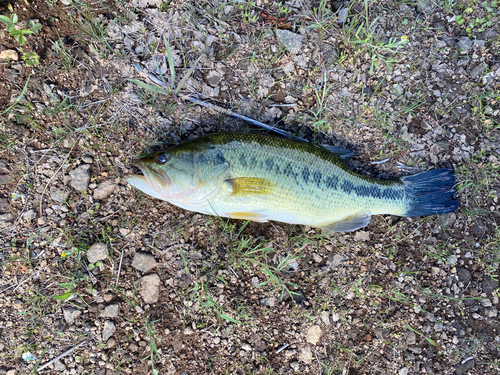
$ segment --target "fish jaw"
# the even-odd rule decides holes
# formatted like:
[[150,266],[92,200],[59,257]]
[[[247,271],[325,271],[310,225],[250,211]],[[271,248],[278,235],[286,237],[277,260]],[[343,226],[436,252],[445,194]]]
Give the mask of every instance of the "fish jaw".
[[165,200],[167,199],[164,196],[156,191],[149,185],[148,181],[145,176],[136,174],[129,174],[124,177],[125,181],[139,190],[146,194],[158,199]]
[[141,160],[137,160],[134,165],[141,169],[142,172],[151,190],[152,189],[158,193],[166,193],[168,188],[171,184],[171,180],[167,173],[162,169],[154,169],[150,167],[145,163]]

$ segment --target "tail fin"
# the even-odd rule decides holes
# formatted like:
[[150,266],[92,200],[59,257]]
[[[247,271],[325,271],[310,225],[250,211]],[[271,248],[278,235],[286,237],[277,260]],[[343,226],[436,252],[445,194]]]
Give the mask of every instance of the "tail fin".
[[460,205],[455,188],[455,175],[453,170],[449,169],[438,169],[400,178],[404,184],[409,198],[409,204],[407,212],[404,216],[409,217],[420,216],[424,216],[449,213],[456,210]]

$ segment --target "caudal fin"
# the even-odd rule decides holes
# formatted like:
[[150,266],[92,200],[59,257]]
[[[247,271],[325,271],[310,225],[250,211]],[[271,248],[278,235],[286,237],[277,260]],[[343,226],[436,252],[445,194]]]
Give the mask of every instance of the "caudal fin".
[[438,169],[400,178],[405,185],[409,200],[408,210],[404,216],[409,217],[443,214],[455,211],[460,205],[455,187],[455,175],[453,170],[449,169]]

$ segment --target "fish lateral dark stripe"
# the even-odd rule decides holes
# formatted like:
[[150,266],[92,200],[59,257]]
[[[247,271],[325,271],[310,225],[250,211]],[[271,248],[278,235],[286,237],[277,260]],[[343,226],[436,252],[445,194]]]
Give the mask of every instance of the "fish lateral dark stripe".
[[303,181],[307,184],[309,181],[310,172],[308,167],[304,167],[302,171],[302,177]]

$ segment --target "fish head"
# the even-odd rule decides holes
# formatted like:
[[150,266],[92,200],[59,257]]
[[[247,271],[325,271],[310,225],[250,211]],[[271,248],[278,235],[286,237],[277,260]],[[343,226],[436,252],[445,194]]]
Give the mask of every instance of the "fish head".
[[130,174],[125,177],[126,182],[147,194],[156,198],[169,201],[175,201],[181,199],[185,196],[191,194],[195,183],[195,166],[193,156],[191,152],[184,152],[177,150],[166,150],[153,153],[145,157],[136,160],[133,164],[141,170],[142,174]]

